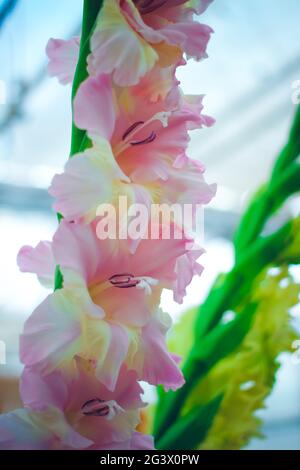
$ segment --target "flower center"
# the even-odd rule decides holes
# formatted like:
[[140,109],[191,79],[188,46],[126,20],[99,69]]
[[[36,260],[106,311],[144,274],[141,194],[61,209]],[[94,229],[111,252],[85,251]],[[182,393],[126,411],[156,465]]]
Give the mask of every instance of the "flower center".
[[140,290],[144,290],[146,295],[151,295],[152,291],[152,286],[158,285],[158,280],[153,278],[149,276],[134,276],[133,274],[125,273],[117,274],[110,277],[108,281],[89,287],[90,296],[94,299],[101,293],[109,288],[113,287],[122,289],[129,288],[135,288]]
[[109,278],[109,282],[115,287],[122,288],[127,288],[136,287],[139,281],[132,274],[128,274],[124,273],[126,274],[116,274]]
[[124,413],[125,410],[114,400],[105,401],[97,398],[86,401],[82,406],[81,409],[82,414],[86,416],[90,416],[103,417],[109,421],[119,414]]
[[140,138],[134,139],[136,135],[150,124],[155,121],[160,121],[163,127],[167,127],[168,123],[169,116],[171,115],[171,112],[159,112],[146,121],[138,121],[132,124],[124,133],[122,137],[122,141],[114,148],[114,154],[116,158],[123,152],[130,147],[139,145],[148,144],[154,141],[158,135],[152,129],[147,137]]

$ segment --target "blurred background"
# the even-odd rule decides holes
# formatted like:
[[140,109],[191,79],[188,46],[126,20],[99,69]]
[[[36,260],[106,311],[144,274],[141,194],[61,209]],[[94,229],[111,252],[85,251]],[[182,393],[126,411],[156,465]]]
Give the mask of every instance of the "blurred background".
[[[178,73],[185,93],[205,94],[205,113],[214,116],[217,121],[214,128],[193,132],[189,155],[206,163],[207,179],[218,184],[218,195],[205,213],[205,273],[190,286],[185,303],[181,306],[174,304],[168,292],[163,295],[162,306],[177,319],[187,307],[198,304],[205,296],[217,273],[230,269],[233,262],[232,235],[248,198],[269,174],[273,162],[285,140],[295,108],[291,99],[293,82],[300,79],[300,47],[299,36],[300,2],[296,0],[250,0],[216,0],[200,19],[214,28],[215,32],[208,47],[209,59],[198,64],[191,62]],[[71,119],[70,108],[70,88],[60,86],[55,79],[49,79],[46,74],[45,47],[49,37],[68,38],[80,32],[82,0],[0,0],[0,288],[0,340],[6,344],[6,364],[0,364],[0,411],[6,411],[18,406],[17,379],[21,370],[18,358],[18,337],[24,321],[47,293],[32,275],[19,273],[16,264],[16,256],[20,247],[26,244],[35,245],[40,240],[50,239],[56,227],[56,217],[52,210],[47,188],[54,174],[62,169],[69,152]],[[265,419],[264,432],[267,438],[262,441],[252,440],[249,449],[300,449],[300,364],[295,366],[287,355],[280,358],[282,364],[274,390],[267,402],[267,408],[258,413]],[[295,200],[284,208],[289,213],[299,213],[300,200]]]

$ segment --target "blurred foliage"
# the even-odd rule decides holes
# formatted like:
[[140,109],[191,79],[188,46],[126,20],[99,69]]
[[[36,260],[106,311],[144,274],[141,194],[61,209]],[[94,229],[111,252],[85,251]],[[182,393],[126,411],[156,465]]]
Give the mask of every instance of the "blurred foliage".
[[184,358],[183,372],[186,380],[185,384],[179,391],[166,393],[158,387],[159,398],[154,417],[154,431],[157,447],[163,449],[238,449],[246,445],[253,436],[260,436],[259,429],[261,423],[255,412],[264,406],[265,399],[271,392],[279,365],[278,354],[290,351],[296,335],[291,324],[289,310],[299,302],[300,286],[293,279],[289,271],[289,265],[300,263],[300,217],[287,221],[275,231],[270,232],[270,222],[289,198],[300,191],[300,108],[298,108],[287,143],[277,158],[269,180],[255,194],[242,217],[234,238],[235,254],[235,264],[230,272],[219,275],[202,305],[186,313],[174,330],[170,339],[170,348]]
[[258,305],[253,325],[238,350],[216,365],[209,375],[194,389],[186,404],[187,411],[212,399],[216,396],[223,394],[224,398],[210,430],[200,448],[207,449],[238,449],[246,445],[252,437],[260,437],[259,428],[262,421],[253,413],[264,407],[264,401],[272,389],[279,364],[277,359],[279,354],[286,351],[291,351],[292,344],[296,337],[295,331],[291,325],[289,310],[299,302],[300,284],[295,282],[288,272],[287,268],[283,268],[276,275],[266,272],[258,279],[257,284],[254,288],[254,295]]
[[193,391],[186,408],[191,408],[203,400],[206,401],[217,394],[224,393],[224,398],[210,430],[201,447],[205,449],[238,449],[246,445],[252,437],[260,437],[258,430],[262,422],[254,413],[264,407],[264,400],[269,394],[274,384],[276,372],[280,365],[277,359],[280,353],[291,350],[293,342],[297,337],[291,324],[289,310],[299,302],[300,287],[288,273],[287,268],[283,268],[276,276],[267,273],[259,279],[253,290],[253,294],[258,302],[258,306],[253,325],[240,347],[236,352],[217,365],[210,375]]

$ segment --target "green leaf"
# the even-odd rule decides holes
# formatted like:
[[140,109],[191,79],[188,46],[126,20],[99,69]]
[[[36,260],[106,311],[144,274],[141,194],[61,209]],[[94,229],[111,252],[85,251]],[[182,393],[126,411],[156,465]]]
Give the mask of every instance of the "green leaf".
[[181,418],[172,426],[170,428],[157,443],[156,448],[164,450],[175,450],[196,449],[200,442],[204,440],[222,401],[222,394],[210,402],[191,411],[185,416]]
[[292,162],[296,160],[300,153],[300,106],[298,106],[292,126],[290,132],[288,142],[280,154],[274,166],[272,174],[272,179],[276,178],[277,176],[281,174],[284,169]]
[[225,311],[230,309],[234,311],[249,293],[256,278],[265,267],[280,260],[280,254],[292,241],[292,222],[290,221],[276,232],[266,237],[259,238],[246,249],[240,257],[231,272],[218,278],[205,301],[200,308],[196,321],[196,337],[198,341],[217,325]]
[[63,286],[63,276],[62,274],[59,266],[56,266],[55,272],[55,276],[54,289],[55,290],[61,289]]
[[[74,78],[72,89],[72,103],[80,85],[88,76],[87,67],[87,58],[90,53],[90,38],[93,31],[96,20],[100,10],[103,4],[103,0],[84,0],[82,31],[79,56]],[[79,151],[83,146],[84,139],[86,138],[86,131],[77,128],[73,121],[72,129],[71,148],[70,155],[71,157]]]
[[220,360],[229,354],[237,348],[249,330],[256,310],[256,304],[249,304],[242,312],[237,314],[235,319],[224,324],[221,324],[216,327],[204,338],[202,342],[195,344],[191,352],[191,359],[196,362],[201,370],[205,373],[209,370]]

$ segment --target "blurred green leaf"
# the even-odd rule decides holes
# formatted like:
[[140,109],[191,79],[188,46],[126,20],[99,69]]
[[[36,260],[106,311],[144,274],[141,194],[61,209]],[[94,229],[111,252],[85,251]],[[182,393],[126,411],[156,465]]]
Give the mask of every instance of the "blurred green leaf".
[[205,437],[212,423],[213,419],[217,412],[223,397],[221,395],[210,402],[197,408],[178,420],[175,425],[171,426],[161,439],[156,444],[156,448],[164,450],[176,450],[195,449],[198,445]]
[[196,362],[201,370],[208,371],[214,364],[237,348],[249,329],[253,320],[256,308],[256,304],[250,304],[240,313],[236,314],[235,318],[227,323],[218,325],[200,342],[195,344],[190,355],[191,359]]
[[281,174],[282,172],[289,164],[297,159],[300,153],[300,106],[298,106],[291,128],[287,145],[283,149],[278,158],[274,166],[272,173],[271,179],[274,180],[277,176]]

